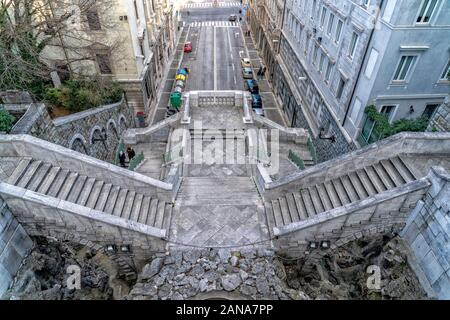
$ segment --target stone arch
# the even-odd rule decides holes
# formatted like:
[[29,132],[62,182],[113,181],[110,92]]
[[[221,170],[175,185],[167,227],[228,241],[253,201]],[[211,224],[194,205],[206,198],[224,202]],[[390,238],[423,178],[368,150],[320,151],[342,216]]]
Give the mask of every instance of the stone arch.
[[108,147],[109,152],[108,157],[109,159],[113,159],[115,155],[116,150],[119,143],[120,137],[116,122],[114,119],[109,119],[107,123],[106,124],[106,144]]
[[117,125],[114,119],[112,119],[112,118],[108,120],[107,123],[106,127],[108,135],[110,132],[113,133],[115,136],[115,138],[118,138],[118,132]]
[[107,133],[105,128],[98,125],[94,125],[91,129],[89,138],[90,150],[91,155],[96,158],[103,160],[107,159],[109,154],[108,150],[107,141]]
[[75,151],[89,155],[88,149],[87,146],[87,142],[86,140],[81,134],[77,133],[71,138],[69,145],[69,148]]
[[128,127],[127,123],[126,118],[123,114],[120,114],[118,118],[119,120],[119,129],[120,133],[123,133]]

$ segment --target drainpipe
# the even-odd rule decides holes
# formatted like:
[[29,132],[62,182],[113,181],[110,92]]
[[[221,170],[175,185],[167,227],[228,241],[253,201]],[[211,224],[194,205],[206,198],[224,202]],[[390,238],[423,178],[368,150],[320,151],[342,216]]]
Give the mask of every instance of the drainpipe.
[[348,103],[347,106],[344,118],[342,123],[342,127],[344,127],[349,113],[351,108],[351,104],[356,90],[357,85],[361,76],[362,71],[364,63],[366,60],[370,45],[371,45],[373,36],[375,32],[375,28],[380,16],[384,1],[385,0],[381,0],[380,3],[379,10],[375,18],[375,24],[370,34],[367,46],[366,46],[361,65],[360,65],[357,76],[356,80],[353,86],[351,95]]

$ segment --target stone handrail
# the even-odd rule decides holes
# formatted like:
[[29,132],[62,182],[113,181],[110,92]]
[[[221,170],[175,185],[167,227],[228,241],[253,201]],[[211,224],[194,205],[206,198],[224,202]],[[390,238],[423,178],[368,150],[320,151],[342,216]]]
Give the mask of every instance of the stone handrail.
[[450,133],[422,133],[403,132],[359,149],[331,160],[318,164],[306,170],[294,173],[274,181],[264,180],[264,196],[271,199],[277,196],[301,187],[312,185],[337,177],[350,170],[354,171],[362,168],[384,159],[403,154],[450,154]]
[[144,128],[134,128],[126,130],[123,136],[123,140],[125,144],[136,144],[140,142],[145,142],[151,135],[159,130],[171,125],[179,121],[181,117],[181,113],[177,113],[151,126]]
[[0,155],[7,156],[30,157],[50,163],[56,166],[69,169],[84,175],[91,177],[141,193],[148,195],[157,195],[163,200],[169,200],[173,185],[114,165],[83,154],[61,146],[39,139],[29,135],[2,135],[0,138]]
[[[276,129],[285,134],[289,136],[293,136],[296,137],[296,140],[299,141],[306,143],[306,142],[309,137],[309,135],[308,131],[303,128],[295,128],[285,127],[265,117],[255,114],[253,117],[255,122],[272,129]],[[283,134],[280,134],[280,138],[282,138]]]
[[64,125],[70,123],[74,121],[80,120],[105,111],[116,108],[120,107],[124,101],[124,96],[122,96],[121,100],[118,102],[89,109],[65,116],[61,117],[59,117],[53,120],[53,123],[56,127]]
[[33,125],[44,113],[46,108],[44,104],[40,103],[33,103],[29,104],[27,109],[23,115],[15,124],[12,128],[10,134],[17,134],[28,133]]

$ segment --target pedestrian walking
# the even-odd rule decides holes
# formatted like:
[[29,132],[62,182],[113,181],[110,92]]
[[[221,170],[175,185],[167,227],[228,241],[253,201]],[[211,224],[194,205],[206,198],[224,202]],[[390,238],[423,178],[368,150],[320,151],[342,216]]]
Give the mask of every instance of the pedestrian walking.
[[266,68],[267,67],[263,67],[261,74],[262,79],[265,75],[266,69]]
[[133,148],[132,147],[128,147],[127,149],[127,153],[129,161],[131,161],[135,156],[135,152]]
[[122,151],[120,151],[119,156],[119,161],[121,166],[123,167],[127,166],[125,164],[126,157],[124,152]]

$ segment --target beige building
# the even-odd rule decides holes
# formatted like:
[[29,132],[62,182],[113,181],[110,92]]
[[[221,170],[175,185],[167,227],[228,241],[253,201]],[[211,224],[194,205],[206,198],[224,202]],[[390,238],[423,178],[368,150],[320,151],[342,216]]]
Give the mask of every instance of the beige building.
[[[125,89],[128,102],[135,110],[135,114],[149,115],[156,102],[157,92],[174,48],[175,32],[177,23],[173,6],[168,0],[99,0],[93,5],[81,7],[76,4],[77,0],[58,0],[50,2],[50,10],[53,17],[70,13],[70,18],[66,20],[67,27],[60,31],[57,39],[64,45],[54,47],[49,45],[42,54],[42,58],[59,70],[66,70],[73,75],[92,75],[96,74],[107,77],[111,77],[121,83]],[[59,77],[64,76],[59,71]]]

